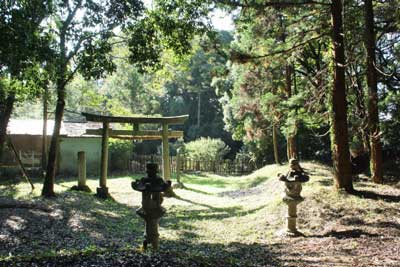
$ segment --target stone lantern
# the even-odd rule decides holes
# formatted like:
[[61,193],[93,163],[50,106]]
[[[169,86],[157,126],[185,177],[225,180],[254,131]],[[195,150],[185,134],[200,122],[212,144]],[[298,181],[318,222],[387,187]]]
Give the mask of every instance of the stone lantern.
[[289,170],[286,175],[282,174],[278,174],[279,180],[285,182],[285,194],[283,200],[288,206],[287,226],[286,233],[289,236],[297,236],[302,234],[297,230],[296,224],[297,216],[297,205],[305,199],[300,195],[302,188],[302,183],[309,181],[309,177],[304,171],[301,167],[297,159],[291,159],[289,162]]
[[142,192],[142,207],[137,210],[136,213],[145,220],[145,239],[143,243],[143,248],[147,249],[148,244],[152,245],[153,250],[158,250],[159,244],[159,234],[158,230],[159,222],[160,218],[165,214],[165,209],[161,205],[163,199],[161,193],[167,191],[171,186],[171,181],[165,182],[161,177],[157,176],[158,165],[155,163],[149,163],[146,165],[147,173],[147,177],[144,177],[131,183],[134,190]]

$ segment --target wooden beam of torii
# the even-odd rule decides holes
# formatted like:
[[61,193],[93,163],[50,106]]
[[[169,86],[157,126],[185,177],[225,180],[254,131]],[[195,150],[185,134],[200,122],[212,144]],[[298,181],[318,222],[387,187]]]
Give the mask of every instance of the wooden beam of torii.
[[[141,131],[118,130],[109,129],[108,137],[119,139],[134,140],[162,140],[162,131],[158,131],[152,130]],[[168,131],[168,137],[169,139],[174,138],[182,138],[183,136],[183,131]],[[101,129],[87,129],[85,134],[92,135],[102,135],[103,130]]]
[[[103,123],[103,129],[88,129],[85,134],[96,135],[102,135],[101,173],[100,177],[99,188],[97,188],[97,197],[106,198],[110,196],[107,187],[108,151],[108,137],[123,139],[138,140],[162,140],[162,162],[163,178],[167,180],[171,179],[169,148],[168,139],[173,138],[178,138],[183,137],[183,131],[168,131],[168,125],[175,124],[183,124],[190,117],[187,115],[171,117],[145,117],[141,116],[135,117],[119,117],[99,115],[87,113],[81,113],[85,117],[87,121],[99,122]],[[109,128],[109,123],[128,123],[133,125],[133,131],[123,130],[113,130]],[[139,131],[139,124],[160,124],[163,128],[159,131]]]

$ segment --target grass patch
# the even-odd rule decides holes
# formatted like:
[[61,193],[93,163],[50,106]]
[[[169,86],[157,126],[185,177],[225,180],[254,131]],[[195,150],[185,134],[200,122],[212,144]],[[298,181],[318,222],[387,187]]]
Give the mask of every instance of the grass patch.
[[[398,212],[400,190],[387,185],[374,185],[364,180],[355,183],[355,188],[361,192],[357,195],[339,195],[332,188],[332,175],[329,168],[315,163],[304,163],[304,168],[310,173],[311,179],[303,188],[304,202],[299,205],[298,227],[308,237],[289,240],[283,239],[275,234],[285,226],[287,207],[282,202],[283,183],[278,181],[275,174],[286,172],[287,166],[272,165],[267,166],[249,175],[240,177],[222,176],[210,174],[183,174],[181,180],[186,187],[174,190],[178,198],[165,198],[163,204],[168,213],[160,221],[161,251],[179,258],[185,266],[251,266],[258,264],[264,266],[280,261],[291,263],[295,266],[315,266],[306,264],[305,258],[291,253],[296,250],[310,257],[331,257],[322,252],[334,238],[336,251],[341,253],[351,246],[356,254],[368,245],[369,240],[362,243],[358,239],[363,238],[396,244],[395,236],[400,236],[400,216]],[[0,184],[0,197],[8,199],[22,200],[50,207],[52,212],[30,209],[0,209],[0,260],[13,259],[24,256],[39,257],[40,255],[58,259],[65,256],[78,259],[77,254],[82,253],[89,262],[99,254],[106,259],[109,252],[123,254],[126,259],[125,248],[139,248],[142,242],[144,229],[143,222],[134,212],[141,204],[141,193],[132,190],[130,182],[144,175],[137,176],[112,177],[108,182],[109,191],[115,200],[99,200],[90,193],[68,191],[76,182],[76,178],[57,180],[56,190],[58,198],[49,200],[40,198],[41,180],[35,180],[36,190],[31,194],[29,184],[8,182]],[[98,179],[93,177],[87,183],[94,193],[98,183]],[[343,254],[343,261],[349,264],[350,258]],[[316,266],[325,266],[321,258]],[[311,248],[318,251],[318,255],[312,254]],[[109,266],[119,263],[113,263],[110,256]]]
[[182,175],[181,180],[188,189],[194,192],[202,193],[207,194],[215,194],[227,191],[237,190],[242,189],[246,189],[258,186],[266,181],[271,178],[275,178],[278,172],[284,172],[286,167],[279,165],[270,165],[267,167],[265,167],[249,175],[243,176],[222,176],[210,173],[190,174],[186,174]]

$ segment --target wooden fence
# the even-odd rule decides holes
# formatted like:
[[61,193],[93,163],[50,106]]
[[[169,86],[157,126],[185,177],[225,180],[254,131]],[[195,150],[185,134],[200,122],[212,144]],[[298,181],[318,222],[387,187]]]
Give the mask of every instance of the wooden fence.
[[[255,169],[251,162],[243,160],[195,160],[182,155],[180,157],[180,161],[181,171],[186,172],[209,172],[221,175],[239,175],[246,174],[251,172]],[[144,173],[146,169],[146,164],[151,161],[156,162],[159,166],[159,172],[162,173],[162,157],[158,155],[133,155],[133,159],[131,160],[129,168],[130,172],[137,173]],[[172,173],[176,173],[177,167],[177,156],[170,156],[170,167]]]
[[[40,153],[33,151],[17,151],[18,155],[21,161],[21,162],[25,168],[37,168],[41,167],[41,161],[42,157],[41,153]],[[0,165],[5,166],[11,167],[18,166],[18,162],[15,156],[12,152],[9,152],[4,155],[2,160],[0,163]]]

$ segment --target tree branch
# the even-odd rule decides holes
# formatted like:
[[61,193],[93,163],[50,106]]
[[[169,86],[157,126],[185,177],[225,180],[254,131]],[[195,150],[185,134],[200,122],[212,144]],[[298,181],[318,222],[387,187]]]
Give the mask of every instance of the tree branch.
[[[69,12],[68,16],[64,22],[63,24],[64,32],[66,29],[70,24],[75,16],[77,12],[81,6],[82,2],[82,0],[81,0],[79,1],[78,2],[75,7],[72,11],[73,12]],[[68,10],[71,11],[70,7],[68,7]]]
[[230,0],[214,0],[215,3],[220,4],[228,5],[228,6],[240,8],[253,8],[258,9],[268,7],[289,7],[293,6],[312,5],[319,5],[330,6],[331,4],[332,3],[327,3],[311,0],[305,0],[297,2],[286,2],[284,1],[280,2],[276,1],[261,3],[254,3],[256,2],[248,3],[241,3],[240,1]]
[[291,52],[304,45],[321,38],[324,36],[328,35],[326,32],[315,37],[309,39],[296,45],[295,45],[288,49],[284,49],[275,51],[267,54],[261,55],[239,54],[241,53],[231,54],[231,60],[233,61],[245,63],[249,61],[268,57],[285,53]]

